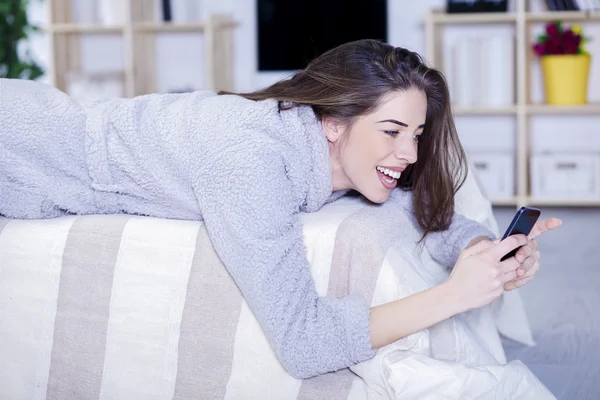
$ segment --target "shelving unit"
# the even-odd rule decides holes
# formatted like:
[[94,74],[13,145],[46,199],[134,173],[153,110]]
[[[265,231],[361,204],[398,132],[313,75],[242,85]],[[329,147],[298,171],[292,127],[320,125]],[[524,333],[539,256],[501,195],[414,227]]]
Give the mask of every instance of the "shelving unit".
[[153,2],[148,0],[124,0],[125,14],[122,23],[112,25],[94,24],[80,24],[74,21],[71,0],[47,0],[49,23],[44,29],[48,35],[50,55],[51,84],[67,92],[67,74],[71,72],[81,72],[81,37],[86,34],[107,35],[117,35],[123,39],[123,56],[125,63],[123,72],[124,95],[128,97],[155,92],[156,60],[156,35],[163,33],[201,33],[204,38],[204,52],[205,90],[233,90],[233,28],[237,25],[229,15],[213,15],[203,22],[178,24],[167,22],[156,22]]
[[533,24],[548,22],[559,19],[570,23],[600,21],[600,12],[565,11],[561,12],[528,12],[527,0],[515,0],[515,12],[499,13],[480,13],[448,14],[442,10],[431,10],[426,19],[426,56],[428,63],[443,71],[443,53],[442,42],[443,28],[449,25],[490,24],[510,24],[514,26],[516,39],[515,76],[516,102],[513,106],[495,107],[454,107],[453,112],[455,116],[512,115],[516,118],[515,158],[516,162],[515,174],[516,190],[515,197],[491,199],[493,206],[528,206],[600,207],[600,198],[590,200],[586,199],[552,200],[533,198],[530,194],[530,168],[529,163],[530,151],[529,118],[534,115],[600,115],[600,104],[592,104],[573,106],[555,106],[540,104],[531,104],[530,93],[531,84],[530,67],[534,57],[531,50],[531,28]]

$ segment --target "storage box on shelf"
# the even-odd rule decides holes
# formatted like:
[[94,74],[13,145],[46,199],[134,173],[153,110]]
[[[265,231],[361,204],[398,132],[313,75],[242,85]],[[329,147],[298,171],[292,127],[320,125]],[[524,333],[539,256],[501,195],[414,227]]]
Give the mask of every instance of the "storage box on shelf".
[[505,203],[514,201],[515,187],[514,172],[514,154],[511,152],[478,152],[468,152],[469,160],[472,166],[477,173],[486,196],[491,199],[496,203]]
[[564,203],[595,200],[600,202],[600,153],[544,153],[542,154],[533,154],[531,158],[531,193],[533,201],[546,202],[559,201]]
[[[564,167],[558,172],[566,175],[565,165],[547,159],[555,154],[531,150],[531,119],[538,117],[546,118],[555,115],[563,115],[572,118],[583,116],[600,118],[600,104],[594,103],[576,106],[551,106],[543,104],[532,104],[532,78],[530,68],[534,59],[531,48],[532,33],[538,24],[559,19],[564,21],[593,23],[600,22],[600,13],[587,11],[566,11],[562,12],[538,11],[529,11],[532,7],[527,0],[514,0],[514,11],[503,13],[482,13],[448,14],[442,10],[432,10],[426,18],[426,58],[429,64],[443,71],[451,82],[453,73],[452,63],[447,59],[452,53],[447,42],[449,36],[447,28],[451,27],[456,31],[479,25],[489,33],[495,34],[500,29],[512,29],[515,38],[514,49],[514,57],[505,59],[506,67],[514,72],[514,82],[505,82],[509,85],[514,84],[514,104],[484,104],[477,102],[470,104],[461,104],[461,100],[465,96],[456,96],[457,88],[451,88],[454,115],[460,118],[493,118],[495,122],[499,117],[514,118],[514,146],[512,152],[512,163],[504,162],[512,167],[514,172],[514,196],[499,198],[490,193],[504,193],[496,192],[498,183],[501,175],[494,166],[500,164],[499,157],[506,149],[496,149],[500,152],[469,152],[471,158],[477,158],[479,174],[486,174],[495,183],[489,183],[490,197],[494,205],[600,206],[600,198],[589,196],[574,198],[556,197],[538,197],[542,193],[548,193],[548,189],[540,191],[538,182],[534,183],[533,164],[537,165],[536,174],[541,166],[546,166],[556,172],[557,165]],[[590,176],[585,163],[583,155],[575,164],[565,164],[583,174],[577,179],[583,182],[589,182]],[[486,134],[490,125],[483,122],[481,133]],[[459,49],[458,54],[467,54]],[[568,139],[563,135],[563,141]]]

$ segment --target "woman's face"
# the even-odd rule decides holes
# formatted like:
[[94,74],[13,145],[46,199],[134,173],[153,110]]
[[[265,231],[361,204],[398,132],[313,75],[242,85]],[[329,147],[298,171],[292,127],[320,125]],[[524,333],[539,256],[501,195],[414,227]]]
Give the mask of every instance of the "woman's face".
[[422,91],[412,89],[407,91],[391,93],[382,99],[380,106],[369,114],[359,117],[351,127],[340,126],[330,119],[323,119],[323,126],[329,142],[333,182],[333,190],[353,189],[361,193],[372,202],[381,203],[387,200],[392,190],[397,184],[397,180],[406,168],[417,161],[418,144],[425,122],[427,107],[427,99]]

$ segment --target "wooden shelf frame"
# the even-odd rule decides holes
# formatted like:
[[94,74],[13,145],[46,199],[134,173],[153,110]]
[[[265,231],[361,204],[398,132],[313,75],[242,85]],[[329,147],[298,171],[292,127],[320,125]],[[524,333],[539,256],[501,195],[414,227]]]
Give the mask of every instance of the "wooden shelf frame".
[[507,115],[516,117],[515,160],[515,173],[516,191],[515,196],[507,199],[491,199],[493,206],[522,206],[531,205],[565,207],[600,207],[600,199],[535,199],[530,196],[530,151],[529,120],[532,116],[543,115],[600,115],[600,103],[574,106],[556,106],[531,103],[531,66],[534,59],[531,49],[532,39],[531,31],[534,25],[559,19],[570,22],[600,22],[600,12],[578,11],[542,11],[538,12],[528,11],[528,0],[515,0],[515,10],[511,12],[449,14],[442,10],[430,10],[425,22],[426,44],[426,58],[429,64],[443,71],[443,55],[442,40],[443,30],[447,25],[500,24],[507,24],[514,27],[516,42],[515,72],[516,86],[516,102],[513,106],[476,108],[453,106],[453,113],[458,116],[473,115]]
[[88,34],[120,36],[124,40],[123,53],[125,63],[123,73],[125,96],[129,97],[156,92],[156,72],[156,35],[164,33],[189,33],[202,34],[204,39],[204,56],[205,84],[203,89],[216,91],[221,90],[234,90],[233,58],[233,31],[238,24],[228,15],[216,14],[196,23],[184,23],[156,22],[153,4],[146,0],[124,0],[125,16],[122,23],[112,25],[96,24],[80,24],[75,22],[71,13],[71,0],[49,0],[45,3],[48,8],[49,22],[43,29],[49,36],[51,84],[67,92],[67,75],[71,72],[81,72],[81,37]]

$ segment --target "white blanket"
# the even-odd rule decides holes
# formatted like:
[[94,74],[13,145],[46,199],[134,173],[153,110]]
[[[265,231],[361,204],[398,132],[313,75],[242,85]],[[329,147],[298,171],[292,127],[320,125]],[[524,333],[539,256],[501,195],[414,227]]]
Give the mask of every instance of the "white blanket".
[[[513,399],[519,398],[548,399],[555,398],[524,364],[516,360],[507,364],[497,327],[511,323],[509,302],[501,313],[494,312],[498,304],[459,315],[379,350],[375,358],[351,368],[368,386],[368,398],[431,399]],[[424,248],[411,245],[408,237],[418,241],[419,235],[407,219],[395,222],[405,228],[406,236],[394,243],[385,256],[373,298],[373,306],[408,296],[440,283],[449,276],[449,271],[435,262]],[[315,248],[312,259],[314,271],[326,270],[318,265],[331,259],[326,250],[334,247],[327,243],[325,234],[309,246]],[[352,203],[352,199],[342,199],[349,208]],[[312,232],[308,237],[318,238]],[[516,307],[512,307],[515,312],[520,312]],[[317,256],[320,250],[322,258]]]

